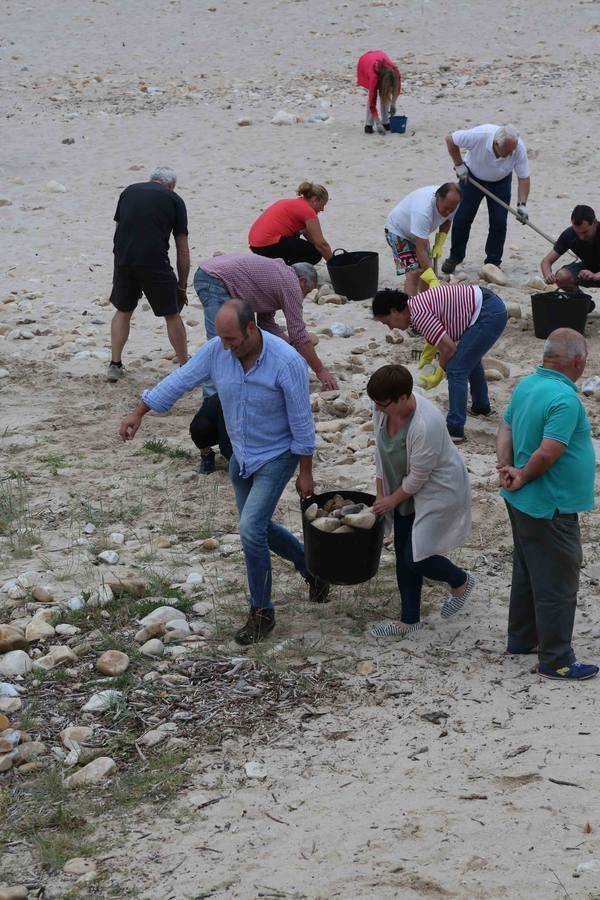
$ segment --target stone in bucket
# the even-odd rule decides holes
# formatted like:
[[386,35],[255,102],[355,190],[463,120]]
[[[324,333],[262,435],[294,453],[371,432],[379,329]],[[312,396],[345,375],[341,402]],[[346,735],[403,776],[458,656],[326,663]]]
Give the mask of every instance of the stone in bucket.
[[346,500],[342,495],[337,494],[320,507],[314,502],[304,512],[305,520],[321,531],[329,533],[347,534],[352,533],[355,529],[368,530],[372,528],[377,520],[376,516],[365,503],[355,503],[350,500]]

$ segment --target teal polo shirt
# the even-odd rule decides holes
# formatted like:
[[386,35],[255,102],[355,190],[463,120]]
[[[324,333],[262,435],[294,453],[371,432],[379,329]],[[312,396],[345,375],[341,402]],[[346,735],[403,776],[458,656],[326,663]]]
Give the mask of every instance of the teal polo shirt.
[[503,418],[512,430],[514,465],[522,469],[545,437],[565,444],[566,449],[559,459],[541,476],[513,492],[501,490],[501,496],[516,509],[534,518],[551,519],[555,513],[575,513],[594,508],[595,455],[591,437],[591,427],[574,382],[562,373],[538,366],[535,373],[526,377],[516,386]]

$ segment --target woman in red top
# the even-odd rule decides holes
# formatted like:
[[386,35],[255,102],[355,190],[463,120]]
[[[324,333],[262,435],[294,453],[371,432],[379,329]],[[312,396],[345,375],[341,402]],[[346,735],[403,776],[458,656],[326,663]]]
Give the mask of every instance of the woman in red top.
[[[401,78],[399,70],[383,51],[369,51],[359,58],[357,66],[357,84],[368,90],[367,108],[364,132],[372,134],[374,130],[374,123],[378,133],[382,134],[390,130],[389,120],[390,116],[395,114],[395,104],[401,89]],[[379,97],[381,116],[377,113],[377,94]]]
[[298,198],[279,200],[267,208],[252,225],[248,237],[250,249],[254,253],[272,258],[281,258],[289,265],[299,262],[308,262],[314,265],[323,258],[328,261],[332,255],[332,249],[323,236],[318,217],[318,213],[322,212],[329,199],[327,190],[321,185],[305,181],[297,187]]

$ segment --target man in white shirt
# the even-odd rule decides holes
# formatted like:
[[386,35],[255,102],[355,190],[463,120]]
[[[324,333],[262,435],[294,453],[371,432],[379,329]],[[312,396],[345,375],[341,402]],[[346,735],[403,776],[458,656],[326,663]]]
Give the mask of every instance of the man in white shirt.
[[[410,193],[392,209],[387,219],[385,229],[386,239],[393,253],[397,274],[405,276],[404,290],[410,296],[439,284],[435,269],[437,260],[440,256],[455,212],[461,200],[461,188],[457,183],[449,182],[440,186],[432,185],[420,188]],[[432,251],[429,245],[429,236],[438,230]]]
[[[446,141],[449,153],[454,163],[454,169],[461,182],[463,191],[461,203],[455,217],[452,230],[450,255],[442,265],[442,272],[450,275],[464,258],[471,227],[481,202],[485,195],[467,179],[469,174],[506,204],[510,204],[512,175],[514,169],[518,180],[518,201],[517,206],[520,222],[525,223],[529,220],[526,206],[529,195],[530,181],[526,148],[516,129],[511,125],[498,126],[491,124],[486,124],[465,130],[457,130],[447,136]],[[507,210],[487,196],[489,228],[485,249],[485,263],[491,263],[499,267],[501,263],[507,227]],[[463,160],[462,149],[467,151]]]

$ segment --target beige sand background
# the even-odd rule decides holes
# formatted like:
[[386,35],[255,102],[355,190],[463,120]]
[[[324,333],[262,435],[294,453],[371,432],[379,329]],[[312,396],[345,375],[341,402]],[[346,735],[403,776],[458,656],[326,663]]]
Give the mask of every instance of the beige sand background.
[[[531,161],[530,219],[553,235],[566,226],[574,203],[597,204],[598,48],[600,9],[595,2],[352,2],[321,0],[58,2],[24,4],[6,0],[0,13],[3,150],[0,162],[3,237],[0,342],[3,470],[26,472],[31,512],[41,539],[29,556],[17,558],[2,539],[2,581],[29,569],[39,570],[59,601],[98,584],[101,575],[86,547],[73,547],[91,508],[111,511],[106,531],[123,530],[127,539],[116,574],[152,568],[178,582],[192,569],[207,574],[204,596],[233,608],[232,622],[243,620],[244,590],[242,555],[201,554],[184,532],[219,538],[237,531],[231,492],[223,469],[206,481],[193,475],[194,462],[155,461],[139,451],[149,437],[192,449],[186,430],[200,397],[187,397],[169,417],[147,419],[137,442],[125,448],[117,439],[118,421],[147,387],[172,369],[165,330],[141,304],[125,354],[128,378],[116,386],[103,380],[109,349],[113,214],[119,192],[159,163],[174,166],[189,214],[192,269],[216,251],[243,251],[249,225],[258,212],[308,177],[324,183],[332,195],[321,225],[332,246],[380,251],[380,287],[397,283],[382,231],[387,212],[407,191],[453,177],[443,138],[450,129],[486,122],[513,122],[523,133]],[[479,587],[468,613],[450,625],[439,620],[440,588],[428,589],[429,628],[403,643],[382,644],[367,635],[369,622],[396,608],[391,554],[384,553],[381,578],[358,590],[335,588],[332,605],[309,608],[293,575],[277,563],[281,599],[272,653],[287,652],[296,668],[316,673],[333,660],[343,672],[338,692],[315,717],[292,709],[283,732],[259,721],[255,736],[231,739],[196,760],[195,785],[217,801],[196,813],[184,797],[134,820],[104,827],[122,834],[109,852],[110,878],[98,895],[158,898],[224,897],[393,898],[590,898],[600,896],[600,874],[571,878],[577,864],[599,857],[598,681],[580,685],[543,684],[530,670],[535,660],[503,658],[512,541],[494,474],[494,423],[469,421],[464,457],[473,477],[474,528],[469,543],[456,556],[477,575]],[[340,320],[356,328],[350,339],[322,337],[318,350],[355,410],[331,441],[320,436],[315,472],[320,488],[368,487],[374,483],[364,387],[369,373],[389,360],[411,364],[415,339],[392,347],[363,302],[337,307],[306,304],[306,319],[315,333]],[[511,218],[503,265],[511,284],[498,293],[522,307],[522,318],[511,321],[493,354],[510,367],[510,377],[492,384],[493,403],[502,410],[515,382],[538,362],[542,344],[532,336],[528,284],[549,246]],[[399,63],[405,84],[398,110],[409,116],[407,135],[363,135],[363,93],[354,86],[356,58],[366,50],[382,47]],[[584,516],[585,557],[575,644],[579,658],[598,661],[598,516]],[[464,271],[474,280],[483,261],[484,212],[474,226]],[[192,291],[186,317],[192,349],[204,341],[201,309]],[[299,530],[298,502],[290,486],[280,504],[281,520]],[[597,318],[589,320],[590,374],[600,373]],[[269,775],[260,783],[246,779],[243,766],[248,759],[264,761]],[[305,120],[284,128],[270,123],[281,108]],[[23,847],[22,872],[42,876]],[[449,716],[436,725],[419,717],[436,709]],[[594,399],[585,401],[597,435],[599,417]],[[178,802],[188,814],[175,823],[169,814]],[[327,123],[308,123],[311,113],[330,112]],[[52,179],[67,189],[57,194],[46,189]],[[355,674],[358,661],[368,660],[367,675]],[[444,384],[434,394],[445,408]]]

